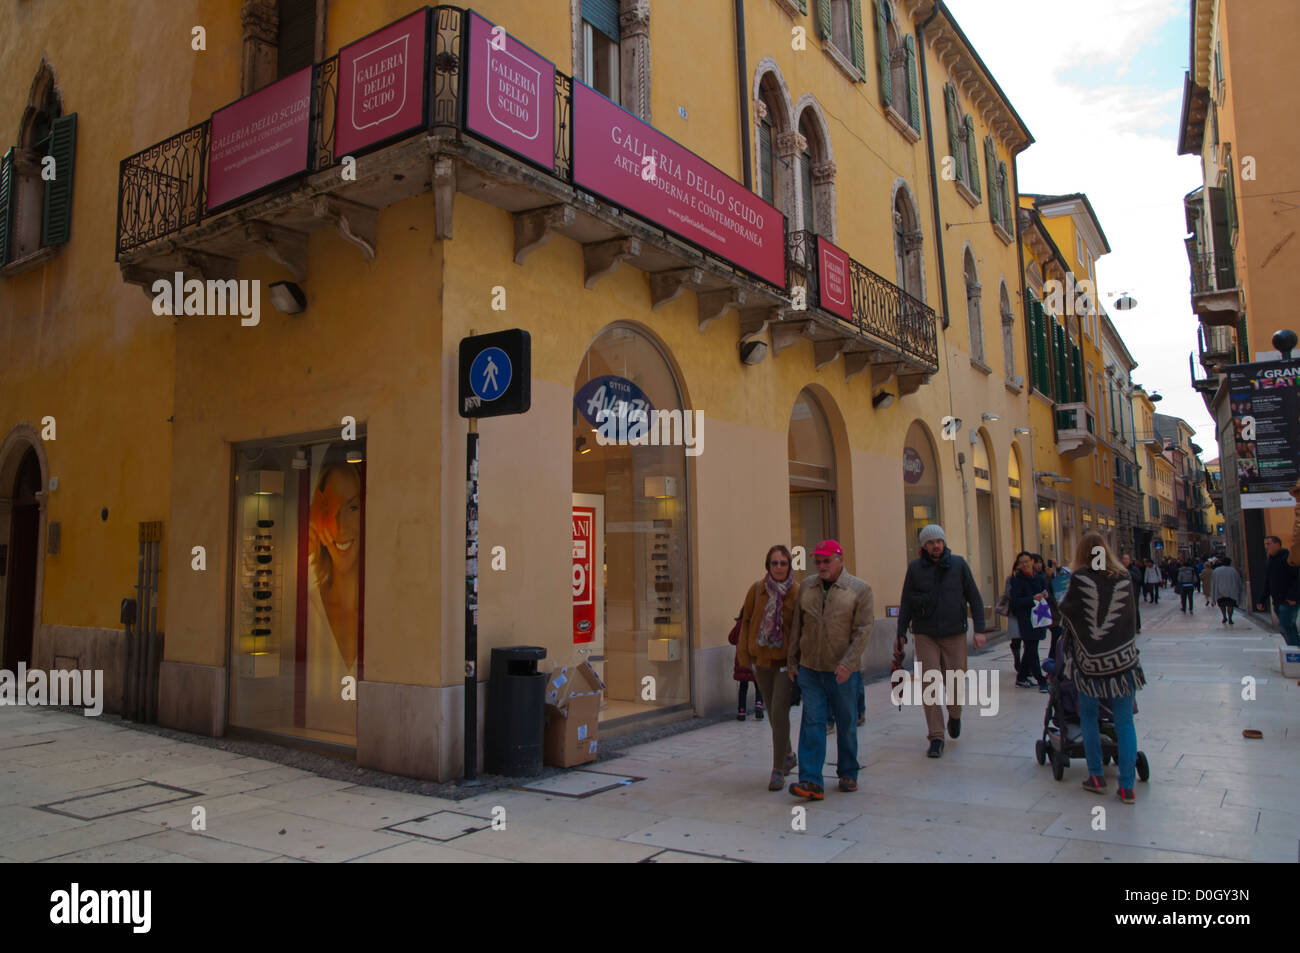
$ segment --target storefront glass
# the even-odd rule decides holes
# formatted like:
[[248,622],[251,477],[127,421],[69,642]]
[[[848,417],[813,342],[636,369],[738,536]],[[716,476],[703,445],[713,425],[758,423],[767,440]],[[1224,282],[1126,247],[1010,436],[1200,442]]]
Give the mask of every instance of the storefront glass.
[[935,450],[927,431],[919,421],[914,421],[907,432],[903,452],[903,477],[905,514],[904,554],[908,561],[917,557],[919,550],[919,533],[924,526],[931,523],[942,523],[939,502],[939,481]]
[[1020,483],[1020,466],[1017,448],[1013,445],[1009,458],[1008,477],[1008,483],[1010,498],[1010,506],[1012,541],[1011,553],[1012,557],[1024,549],[1024,543],[1022,519],[1022,497]]
[[1046,560],[1051,559],[1059,564],[1062,560],[1057,546],[1056,505],[1054,500],[1042,500],[1039,505],[1038,512],[1038,537],[1039,553]]
[[235,726],[347,745],[356,744],[356,682],[363,676],[364,508],[365,476],[364,439],[341,443],[290,444],[236,448],[234,577],[232,614],[229,723]]
[[[694,416],[683,411],[677,383],[667,361],[650,338],[630,328],[618,326],[605,330],[589,348],[576,375],[573,411],[574,635],[575,661],[589,659],[607,686],[601,720],[647,713],[690,702],[690,636],[686,587],[689,576],[689,530],[687,516],[686,444],[698,437]],[[618,421],[626,438],[612,443],[611,420]]]

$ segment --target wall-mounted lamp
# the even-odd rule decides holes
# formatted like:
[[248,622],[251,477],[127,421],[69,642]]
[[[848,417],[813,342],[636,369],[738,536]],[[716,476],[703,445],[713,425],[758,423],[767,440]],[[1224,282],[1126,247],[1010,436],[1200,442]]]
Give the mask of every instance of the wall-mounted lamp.
[[765,358],[767,351],[767,346],[766,342],[758,341],[751,341],[740,344],[740,358],[743,364],[751,366],[759,363]]
[[1130,310],[1137,307],[1137,300],[1126,292],[1120,294],[1118,298],[1114,301],[1114,306],[1116,310],[1125,311]]
[[254,495],[264,495],[283,494],[284,486],[284,471],[258,470],[250,473],[250,481],[252,485],[250,492]]
[[584,436],[579,436],[575,443],[575,451],[581,455],[592,452],[593,447],[587,446],[587,438]]
[[895,395],[887,391],[882,391],[872,397],[872,404],[874,409],[885,409],[891,406],[895,399]]
[[348,450],[346,456],[346,462],[350,464],[361,464],[364,460],[363,453],[359,450]]
[[307,302],[305,294],[299,285],[293,282],[274,282],[269,285],[268,292],[270,300],[274,307],[283,313],[290,314],[300,313],[305,309]]
[[676,478],[671,476],[659,476],[657,477],[646,477],[644,483],[644,494],[646,498],[663,499],[675,498],[677,494]]
[[981,413],[981,419],[985,421],[996,421],[1000,420],[1000,416],[995,414],[987,413]]
[[1014,433],[1018,435],[1030,435],[1032,431],[1028,428],[1022,428],[1018,427],[1014,429]]

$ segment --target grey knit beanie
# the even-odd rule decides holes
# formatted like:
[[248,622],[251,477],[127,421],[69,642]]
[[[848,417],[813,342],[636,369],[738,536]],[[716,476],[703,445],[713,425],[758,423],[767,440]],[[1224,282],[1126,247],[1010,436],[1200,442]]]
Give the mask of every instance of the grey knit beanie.
[[935,539],[946,540],[946,537],[943,528],[937,524],[928,524],[919,532],[919,542],[922,547],[928,542]]

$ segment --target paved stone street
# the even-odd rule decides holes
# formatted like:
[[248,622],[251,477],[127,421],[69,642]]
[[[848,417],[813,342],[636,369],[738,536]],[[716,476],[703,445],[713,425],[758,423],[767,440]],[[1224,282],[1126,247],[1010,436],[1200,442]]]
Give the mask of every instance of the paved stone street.
[[[1047,696],[1014,687],[1005,642],[976,657],[1001,672],[1000,713],[988,718],[968,708],[961,735],[937,762],[924,757],[925,735],[920,710],[890,706],[886,683],[867,686],[867,725],[859,731],[865,767],[857,794],[839,794],[829,764],[826,801],[807,805],[806,831],[792,830],[792,796],[767,791],[769,730],[766,722],[715,724],[628,749],[621,755],[539,782],[549,793],[511,788],[456,801],[366,787],[61,711],[0,707],[0,861],[212,862],[749,861],[1296,861],[1300,844],[1300,687],[1277,671],[1279,638],[1242,615],[1231,629],[1201,600],[1190,619],[1167,593],[1158,606],[1143,605],[1142,660],[1149,682],[1139,696],[1138,743],[1151,762],[1150,783],[1136,785],[1137,805],[1125,806],[1114,797],[1115,767],[1107,766],[1108,795],[1094,797],[1081,789],[1084,763],[1072,760],[1062,783],[1033,758]],[[1242,677],[1257,679],[1257,700],[1242,701]],[[195,805],[205,808],[206,832],[190,830]],[[1094,830],[1092,808],[1105,807],[1105,830]],[[492,829],[494,808],[504,808],[505,830]],[[1243,740],[1244,727],[1262,730],[1263,740]]]

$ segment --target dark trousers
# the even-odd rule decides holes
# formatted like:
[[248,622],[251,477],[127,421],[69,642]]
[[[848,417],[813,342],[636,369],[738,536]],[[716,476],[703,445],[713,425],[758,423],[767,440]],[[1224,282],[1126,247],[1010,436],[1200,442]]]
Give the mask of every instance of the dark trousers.
[[1145,594],[1150,602],[1154,603],[1158,603],[1159,599],[1159,585],[1155,583],[1145,583],[1144,586]]
[[1236,607],[1236,601],[1230,598],[1221,598],[1216,602],[1220,608],[1224,620],[1231,621]]
[[1194,611],[1195,595],[1195,590],[1193,585],[1181,585],[1179,589],[1182,610],[1190,613]]
[[1022,679],[1030,679],[1041,683],[1044,679],[1041,669],[1039,655],[1039,644],[1040,640],[1022,639],[1022,653],[1021,662],[1018,671],[1018,677]]
[[1010,646],[1013,658],[1014,668],[1018,674],[1020,670],[1022,642],[1021,638],[1014,638],[1010,640]]
[[[751,682],[741,680],[738,684],[738,708],[739,712],[746,712],[748,688]],[[756,710],[762,709],[764,703],[761,691],[757,683],[754,683],[755,697],[755,704]]]

